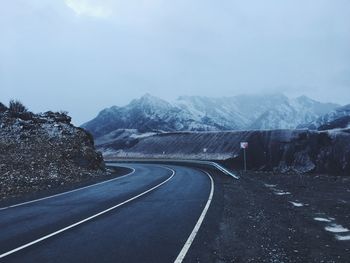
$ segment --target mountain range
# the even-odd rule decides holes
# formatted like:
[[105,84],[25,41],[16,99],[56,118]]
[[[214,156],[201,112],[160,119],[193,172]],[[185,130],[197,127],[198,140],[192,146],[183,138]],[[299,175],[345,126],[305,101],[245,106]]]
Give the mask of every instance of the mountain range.
[[301,125],[300,125],[296,128],[306,128],[312,130],[320,130],[320,131],[340,128],[341,129],[350,127],[350,104],[343,106],[335,109],[326,114],[321,116],[312,122]]
[[309,124],[315,123],[315,130],[317,125],[321,125],[324,116],[332,112],[336,112],[340,105],[332,103],[323,103],[304,96],[293,98],[289,98],[282,94],[254,95],[240,95],[231,97],[213,98],[197,96],[182,96],[171,102],[159,98],[146,93],[142,98],[132,100],[128,105],[122,107],[114,106],[104,109],[92,120],[81,126],[91,132],[96,139],[119,129],[136,129],[142,133],[156,131],[210,131],[233,130],[258,130],[281,129],[294,129],[298,127],[305,127]]

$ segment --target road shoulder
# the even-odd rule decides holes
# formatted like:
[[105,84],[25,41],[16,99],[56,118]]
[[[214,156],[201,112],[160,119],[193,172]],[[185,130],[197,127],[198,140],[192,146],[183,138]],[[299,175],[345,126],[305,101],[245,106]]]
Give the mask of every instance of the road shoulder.
[[[338,178],[330,176],[317,176],[280,175],[257,173],[248,173],[237,180],[212,172],[215,180],[216,194],[211,208],[193,245],[184,262],[347,262],[350,255],[350,241],[345,239],[350,233],[349,229],[350,203],[350,181],[346,178]],[[319,218],[330,220],[329,222],[321,222]],[[342,241],[337,236],[343,237]]]

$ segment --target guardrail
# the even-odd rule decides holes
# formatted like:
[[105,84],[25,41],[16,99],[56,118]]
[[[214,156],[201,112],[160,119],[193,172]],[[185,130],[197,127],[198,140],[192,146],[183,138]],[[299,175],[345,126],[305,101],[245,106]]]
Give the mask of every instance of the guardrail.
[[208,165],[213,167],[217,169],[225,174],[230,176],[238,180],[239,178],[240,177],[236,175],[224,167],[217,163],[212,161],[192,160],[172,159],[117,159],[113,160],[109,160],[111,161],[106,160],[107,164],[109,162],[122,161],[126,161],[130,162],[135,161],[140,162],[144,161],[145,162],[150,162],[154,161],[159,162],[177,162],[194,163]]
[[219,164],[215,162],[209,161],[196,161],[194,162],[198,162],[210,165],[215,167],[215,168],[228,175],[231,176],[236,179],[240,179],[238,178],[240,177],[234,174],[230,171],[224,167]]

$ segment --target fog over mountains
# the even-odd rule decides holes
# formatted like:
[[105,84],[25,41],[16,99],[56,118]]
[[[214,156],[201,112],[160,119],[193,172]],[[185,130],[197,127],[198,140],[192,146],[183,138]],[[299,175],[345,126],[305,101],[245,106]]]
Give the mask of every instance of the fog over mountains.
[[96,118],[82,125],[82,127],[88,130],[97,138],[118,129],[137,129],[142,132],[157,131],[207,131],[261,129],[293,129],[306,124],[314,122],[326,114],[341,106],[333,103],[324,103],[316,101],[305,96],[294,98],[289,98],[281,94],[259,95],[242,95],[230,97],[214,98],[195,96],[181,96],[173,102],[169,102],[151,95],[147,94],[140,98],[132,100],[129,104],[123,107],[114,106],[105,109],[100,112]]

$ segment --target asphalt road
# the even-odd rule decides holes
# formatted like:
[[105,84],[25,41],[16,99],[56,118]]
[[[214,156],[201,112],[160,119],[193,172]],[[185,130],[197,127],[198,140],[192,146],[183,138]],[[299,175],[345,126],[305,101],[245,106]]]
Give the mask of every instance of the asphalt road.
[[198,169],[172,165],[140,164],[123,164],[135,170],[129,174],[110,181],[52,197],[7,208],[0,208],[0,262],[169,262],[180,261],[186,254],[209,208],[214,189],[214,185],[209,175]]

